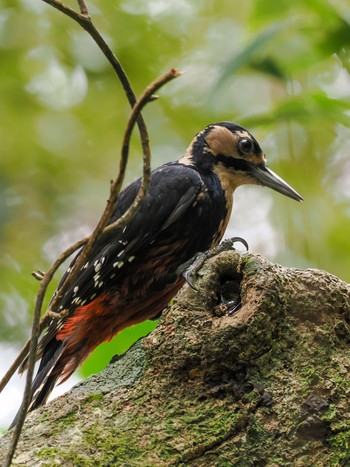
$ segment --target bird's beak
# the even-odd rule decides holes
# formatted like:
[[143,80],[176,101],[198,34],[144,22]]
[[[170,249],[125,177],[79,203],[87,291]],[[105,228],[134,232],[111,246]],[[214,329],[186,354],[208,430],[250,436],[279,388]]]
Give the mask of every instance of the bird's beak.
[[257,180],[259,184],[270,188],[276,191],[297,201],[303,201],[303,198],[288,184],[281,178],[266,166],[265,164],[255,165],[252,164],[250,167],[251,171],[251,175]]

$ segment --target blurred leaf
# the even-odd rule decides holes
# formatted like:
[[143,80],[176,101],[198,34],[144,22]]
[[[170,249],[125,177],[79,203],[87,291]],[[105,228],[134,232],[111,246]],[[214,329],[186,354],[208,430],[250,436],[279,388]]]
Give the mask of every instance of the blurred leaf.
[[275,59],[271,57],[265,57],[264,59],[252,61],[250,65],[252,69],[262,73],[264,73],[280,80],[285,81],[287,78],[279,63]]
[[275,23],[255,36],[249,45],[240,53],[231,59],[222,71],[217,83],[217,88],[226,80],[237,72],[237,71],[245,66],[253,64],[256,60],[259,53],[263,56],[265,47],[269,44],[290,24],[290,20],[280,21]]
[[298,121],[302,123],[318,124],[321,121],[327,121],[331,118],[347,126],[350,126],[350,116],[346,113],[349,109],[350,103],[350,99],[344,100],[332,99],[321,93],[314,93],[290,98],[281,102],[268,112],[253,116],[243,119],[244,124],[249,127],[270,124],[275,122],[292,121]]
[[341,49],[338,53],[338,56],[344,68],[350,76],[350,50],[343,48],[345,49]]
[[350,25],[345,21],[339,17],[337,22],[334,28],[328,28],[327,35],[323,37],[319,45],[321,50],[327,55],[335,54],[344,49],[349,48],[350,44]]

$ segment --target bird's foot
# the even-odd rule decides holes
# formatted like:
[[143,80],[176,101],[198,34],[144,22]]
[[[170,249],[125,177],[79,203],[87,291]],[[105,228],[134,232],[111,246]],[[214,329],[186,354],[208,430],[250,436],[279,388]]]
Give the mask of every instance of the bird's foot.
[[233,237],[225,240],[215,247],[205,252],[201,252],[194,255],[191,259],[184,263],[177,269],[177,273],[183,276],[189,286],[195,290],[198,290],[194,284],[195,279],[199,271],[207,259],[211,258],[224,251],[235,250],[233,245],[238,242],[242,243],[248,252],[249,246],[245,239],[238,237]]

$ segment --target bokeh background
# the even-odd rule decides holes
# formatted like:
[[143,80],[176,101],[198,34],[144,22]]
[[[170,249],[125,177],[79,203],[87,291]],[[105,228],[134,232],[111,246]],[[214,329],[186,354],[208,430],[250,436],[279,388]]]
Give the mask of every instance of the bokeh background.
[[[177,67],[184,75],[161,90],[159,100],[149,105],[144,113],[149,129],[153,154],[153,167],[181,156],[194,135],[210,122],[229,120],[242,124],[256,136],[267,155],[269,166],[305,197],[304,203],[299,204],[267,189],[245,186],[236,191],[233,215],[226,236],[240,235],[247,240],[252,250],[286,266],[322,268],[350,282],[350,239],[350,145],[350,6],[348,0],[247,0],[243,2],[236,0],[99,0],[88,4],[96,24],[122,63],[138,95],[149,82],[170,68]],[[40,0],[0,0],[0,375],[4,373],[29,335],[33,306],[39,284],[31,277],[31,271],[38,268],[45,270],[64,248],[91,231],[99,217],[108,196],[109,182],[116,174],[121,140],[129,110],[125,96],[110,66],[87,34],[75,23]],[[118,339],[103,345],[92,355],[68,385],[103,368],[113,355],[125,351],[134,340],[150,331],[156,323],[146,323],[122,333]],[[0,426],[5,427],[20,400],[22,382],[16,377],[0,399]],[[140,176],[142,166],[140,146],[136,135],[132,143],[127,183]]]

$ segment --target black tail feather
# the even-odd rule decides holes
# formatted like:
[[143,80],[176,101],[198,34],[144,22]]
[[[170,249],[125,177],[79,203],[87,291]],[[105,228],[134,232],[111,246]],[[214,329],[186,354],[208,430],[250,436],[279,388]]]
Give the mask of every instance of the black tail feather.
[[[46,402],[60,375],[60,371],[57,371],[57,364],[64,350],[64,344],[60,341],[53,341],[50,347],[45,349],[45,352],[39,366],[39,368],[32,384],[31,395],[31,401],[27,411],[29,412],[41,406]],[[9,428],[10,429],[14,427],[17,423],[20,411],[19,409]]]

